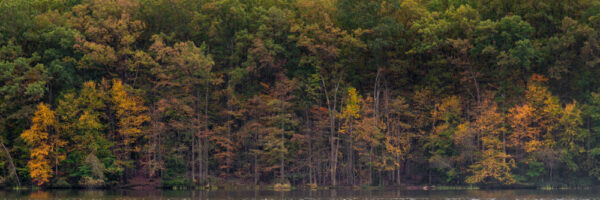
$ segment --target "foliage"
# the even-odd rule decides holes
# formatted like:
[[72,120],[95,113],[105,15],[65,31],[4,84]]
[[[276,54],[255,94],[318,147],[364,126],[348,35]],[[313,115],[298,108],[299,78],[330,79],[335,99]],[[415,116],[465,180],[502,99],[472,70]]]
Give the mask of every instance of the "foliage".
[[477,184],[494,186],[515,184],[574,185],[593,177],[589,184],[600,184],[600,96],[596,90],[600,85],[599,1],[595,0],[517,1],[489,0],[289,0],[105,0],[33,1],[1,0],[0,5],[0,141],[6,148],[0,151],[0,185],[16,185],[106,187],[143,180],[169,187],[211,186],[217,184],[248,183],[285,186],[322,185]]
[[59,150],[66,145],[66,142],[62,141],[57,134],[56,129],[57,121],[55,112],[51,110],[46,104],[41,103],[37,106],[37,110],[32,120],[32,127],[21,134],[21,138],[29,145],[31,146],[30,151],[30,156],[31,160],[27,163],[29,168],[32,181],[39,186],[47,183],[52,176],[52,162],[56,165],[58,161],[65,159],[64,156],[59,154]]

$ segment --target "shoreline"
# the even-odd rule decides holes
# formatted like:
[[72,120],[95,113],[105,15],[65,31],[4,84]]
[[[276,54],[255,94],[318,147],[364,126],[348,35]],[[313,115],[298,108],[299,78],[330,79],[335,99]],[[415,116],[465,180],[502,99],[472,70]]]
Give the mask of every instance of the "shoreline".
[[393,186],[338,186],[334,187],[328,186],[321,186],[314,188],[306,186],[292,186],[289,188],[279,189],[271,185],[243,186],[220,186],[202,187],[198,186],[194,187],[153,187],[149,185],[134,185],[136,186],[122,185],[124,186],[106,187],[82,187],[78,186],[72,187],[33,187],[29,186],[23,187],[0,187],[0,191],[32,191],[71,190],[116,190],[139,191],[157,190],[172,191],[276,191],[280,192],[293,191],[317,191],[340,190],[367,191],[384,191],[389,190],[412,191],[450,191],[473,190],[590,190],[600,188],[600,185],[586,186],[531,186],[525,185],[503,186],[474,186],[463,185],[459,186],[437,185],[415,185]]

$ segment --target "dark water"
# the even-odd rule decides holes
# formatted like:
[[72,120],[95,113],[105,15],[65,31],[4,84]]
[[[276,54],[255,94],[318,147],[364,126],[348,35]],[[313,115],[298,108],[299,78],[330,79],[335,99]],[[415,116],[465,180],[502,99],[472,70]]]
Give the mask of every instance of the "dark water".
[[353,199],[394,199],[403,200],[432,199],[455,200],[464,199],[473,200],[496,199],[523,199],[548,200],[553,199],[557,200],[580,199],[600,199],[600,191],[596,190],[556,190],[552,191],[534,190],[470,190],[448,191],[411,191],[389,190],[366,191],[348,190],[293,191],[284,192],[268,191],[182,191],[157,190],[143,191],[113,190],[51,190],[49,191],[23,191],[19,192],[9,191],[0,191],[0,200],[54,199],[59,200],[77,200],[81,199],[94,200],[99,200],[103,199],[110,200],[152,200],[156,199],[173,200],[216,199],[258,199],[262,200],[277,199],[334,199],[338,200]]

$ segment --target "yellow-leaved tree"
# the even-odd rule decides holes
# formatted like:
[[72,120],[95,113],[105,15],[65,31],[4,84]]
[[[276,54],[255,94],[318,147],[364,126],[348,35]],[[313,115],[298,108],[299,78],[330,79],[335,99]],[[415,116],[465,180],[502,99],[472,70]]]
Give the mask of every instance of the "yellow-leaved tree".
[[385,137],[384,144],[385,150],[382,157],[382,163],[386,171],[393,171],[395,178],[396,184],[401,184],[401,174],[404,161],[408,158],[410,149],[412,148],[411,142],[415,136],[415,133],[411,130],[413,125],[410,120],[414,119],[414,114],[405,98],[399,97],[392,100],[389,106],[390,111],[387,117],[389,121],[385,133]]
[[493,95],[487,95],[482,101],[478,103],[474,110],[475,114],[472,118],[476,119],[472,122],[466,122],[458,126],[457,135],[465,135],[466,132],[474,132],[477,136],[477,143],[481,145],[481,154],[476,162],[470,166],[470,170],[473,174],[467,177],[466,182],[470,184],[492,184],[496,183],[505,184],[514,184],[516,181],[511,171],[515,166],[515,161],[510,155],[506,153],[505,146],[505,134],[507,130],[503,125],[505,118],[498,110],[498,106],[493,100]]
[[343,124],[339,131],[346,136],[347,141],[349,145],[346,148],[346,152],[345,156],[347,156],[347,167],[346,174],[348,178],[348,182],[351,184],[354,184],[355,178],[354,154],[353,129],[353,124],[357,122],[354,121],[360,117],[360,106],[362,98],[354,87],[348,88],[345,104],[339,117],[343,120]]
[[142,128],[144,123],[150,121],[150,116],[148,112],[148,108],[144,106],[142,98],[140,96],[133,94],[133,89],[123,84],[121,80],[115,79],[112,83],[112,87],[110,90],[110,99],[112,104],[112,108],[117,121],[117,135],[114,141],[122,141],[120,142],[116,142],[118,152],[116,153],[119,163],[130,169],[133,163],[130,159],[132,153],[141,151],[141,145],[136,145],[136,143],[143,135]]
[[557,97],[552,95],[548,89],[542,85],[547,79],[539,75],[532,75],[525,93],[525,102],[510,109],[509,118],[509,123],[512,129],[512,133],[510,137],[511,145],[521,149],[528,153],[539,151],[544,148],[552,147],[556,143],[553,138],[553,132],[559,129],[559,117],[562,110]]
[[66,157],[57,151],[67,143],[62,140],[55,130],[57,123],[56,114],[45,103],[40,103],[37,107],[35,114],[32,119],[32,124],[30,129],[26,130],[21,134],[21,138],[30,146],[30,160],[27,165],[33,182],[39,186],[43,185],[48,182],[52,175],[52,165],[53,163],[57,174],[58,170],[57,164]]
[[[560,105],[558,97],[554,96],[544,84],[548,79],[540,75],[533,74],[527,85],[524,102],[510,109],[508,116],[508,123],[512,131],[508,138],[507,147],[513,149],[515,158],[527,166],[529,181],[534,181],[543,175],[544,171],[548,172],[548,176],[552,181],[553,168],[560,163],[560,150],[556,147],[562,132],[565,131],[561,125],[561,116],[564,110]],[[570,126],[568,121],[564,121],[564,125]]]

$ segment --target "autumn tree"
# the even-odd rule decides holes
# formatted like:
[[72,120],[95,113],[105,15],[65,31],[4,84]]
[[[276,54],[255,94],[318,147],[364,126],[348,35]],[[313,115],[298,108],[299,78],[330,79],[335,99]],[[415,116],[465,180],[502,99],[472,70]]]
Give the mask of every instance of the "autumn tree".
[[81,33],[76,38],[75,49],[83,54],[78,63],[80,68],[84,70],[94,71],[103,74],[106,79],[118,78],[129,84],[136,85],[136,81],[140,75],[148,71],[148,66],[152,64],[151,57],[145,52],[135,48],[135,44],[142,33],[144,26],[143,22],[134,18],[131,11],[138,7],[138,2],[129,0],[119,1],[115,0],[107,1],[93,0],[73,7],[72,15],[70,18],[70,24]]
[[294,90],[294,81],[286,79],[285,77],[280,77],[280,83],[275,84],[273,88],[268,88],[269,93],[263,96],[266,108],[263,112],[261,121],[264,133],[261,143],[261,153],[262,162],[265,166],[264,172],[268,172],[277,170],[279,173],[278,182],[284,184],[289,183],[286,176],[286,167],[291,168],[292,166],[287,165],[290,161],[288,158],[293,155],[291,138],[295,135],[298,125],[297,118],[291,109],[292,104],[290,102],[294,97],[292,93]]
[[391,100],[389,107],[390,112],[387,118],[388,122],[386,126],[385,138],[384,140],[385,152],[382,159],[382,167],[387,171],[392,171],[396,184],[402,184],[402,169],[405,163],[409,158],[411,150],[414,148],[413,141],[416,137],[413,127],[411,123],[415,116],[406,99],[401,97],[396,98]]
[[213,137],[213,130],[209,129],[210,124],[208,114],[209,104],[210,86],[220,79],[213,79],[211,75],[211,70],[214,63],[210,55],[206,55],[204,46],[197,47],[193,42],[180,42],[168,47],[160,36],[154,36],[154,43],[150,49],[156,54],[155,58],[159,64],[152,69],[156,83],[155,88],[164,91],[158,94],[160,98],[159,103],[161,107],[163,120],[167,120],[168,129],[177,133],[186,133],[189,144],[190,155],[192,156],[191,168],[192,180],[196,180],[196,166],[198,166],[198,174],[200,183],[208,176],[209,142],[216,142],[223,145],[231,145],[230,138],[224,137],[219,138]]
[[491,95],[487,95],[475,109],[473,118],[474,122],[466,122],[458,126],[457,134],[463,137],[462,139],[474,139],[472,138],[463,138],[466,136],[473,134],[477,136],[477,144],[482,146],[477,148],[481,150],[480,154],[474,164],[468,166],[472,172],[472,175],[466,178],[466,182],[472,184],[492,184],[494,183],[509,184],[517,183],[511,171],[515,166],[515,161],[506,151],[506,146],[505,137],[507,130],[504,122],[503,115],[499,112],[497,104],[492,100]]
[[359,178],[358,183],[371,185],[373,182],[374,171],[379,169],[381,163],[380,162],[377,157],[377,153],[378,149],[382,144],[384,136],[381,130],[384,129],[384,124],[378,122],[379,120],[375,115],[372,104],[373,104],[372,98],[368,97],[362,101],[361,110],[361,118],[357,122],[353,138],[355,143],[354,150],[356,150],[359,157],[357,159],[359,164],[358,167],[358,176]]
[[99,180],[93,179],[84,162],[88,156],[94,156],[103,161],[102,168],[112,170],[110,171],[102,171],[113,176],[121,177],[122,171],[121,166],[116,167],[112,161],[114,158],[110,148],[114,146],[106,132],[115,128],[106,122],[108,107],[108,93],[101,84],[90,81],[83,84],[80,90],[64,94],[58,101],[57,111],[58,126],[61,133],[65,135],[68,139],[67,158],[63,163],[66,168],[65,172],[75,179],[76,177],[83,186],[102,186],[95,183],[100,182],[110,184],[114,184],[115,180],[103,179]]
[[431,128],[431,133],[427,135],[426,141],[423,147],[424,147],[430,156],[428,161],[430,169],[429,178],[431,183],[432,170],[443,170],[447,171],[443,175],[447,176],[448,179],[453,179],[457,170],[454,167],[452,157],[455,154],[452,141],[458,126],[461,122],[462,109],[460,105],[461,99],[456,96],[448,96],[450,97],[443,98],[441,102],[434,105],[434,108],[431,112],[432,121]]
[[[509,147],[516,148],[516,156],[530,166],[534,167],[540,163],[544,163],[549,169],[549,174],[552,178],[552,170],[558,162],[557,157],[558,152],[555,148],[557,140],[557,131],[560,131],[559,121],[562,110],[559,104],[557,97],[553,96],[547,88],[542,85],[547,79],[539,75],[532,75],[527,87],[525,95],[525,102],[510,109],[509,119],[509,123],[512,129],[512,133],[509,137],[510,143]],[[539,174],[532,173],[532,176],[539,176]]]
[[116,126],[116,130],[117,134],[113,136],[112,141],[115,141],[116,147],[115,156],[116,154],[120,163],[128,168],[134,168],[132,157],[134,153],[140,153],[142,150],[141,139],[146,138],[143,134],[145,123],[151,120],[148,112],[148,108],[145,106],[142,98],[134,93],[133,89],[122,83],[121,80],[113,79],[109,93],[110,95],[111,108],[114,112],[114,116],[117,121]]
[[347,170],[345,175],[348,176],[348,184],[354,185],[355,170],[354,163],[354,141],[353,126],[356,122],[355,120],[359,118],[361,109],[360,109],[362,97],[357,94],[357,90],[354,88],[348,88],[345,100],[345,105],[342,109],[340,118],[341,118],[343,124],[340,128],[340,132],[344,135],[346,135],[346,140],[347,144],[345,155],[347,163],[346,166]]
[[34,183],[39,186],[44,185],[49,182],[53,175],[52,171],[53,165],[56,172],[54,175],[57,176],[59,162],[65,159],[65,155],[60,153],[60,149],[66,145],[66,142],[62,140],[56,130],[57,122],[55,111],[51,110],[48,105],[41,103],[37,106],[37,110],[32,120],[32,126],[21,134],[21,138],[30,146],[30,156],[31,160],[28,163],[28,167],[30,171],[30,175]]

